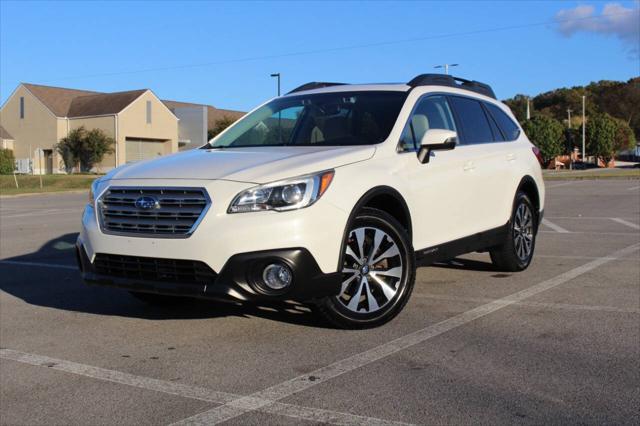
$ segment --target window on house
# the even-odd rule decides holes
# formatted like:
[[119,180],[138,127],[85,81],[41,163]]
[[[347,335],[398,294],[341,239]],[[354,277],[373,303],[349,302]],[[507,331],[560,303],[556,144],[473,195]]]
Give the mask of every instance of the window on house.
[[146,104],[146,123],[149,124],[152,122],[152,106],[151,101],[147,101]]
[[24,119],[24,97],[20,97],[20,119]]

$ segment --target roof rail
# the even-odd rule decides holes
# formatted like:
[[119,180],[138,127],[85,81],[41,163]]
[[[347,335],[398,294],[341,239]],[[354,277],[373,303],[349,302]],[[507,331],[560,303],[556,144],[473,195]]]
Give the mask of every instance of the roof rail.
[[327,82],[310,82],[305,84],[304,84],[294,89],[287,93],[288,94],[304,91],[308,90],[312,90],[321,88],[341,85],[345,85],[347,83]]
[[477,81],[469,80],[444,74],[421,74],[414,78],[407,84],[412,87],[431,85],[437,85],[457,88],[474,92],[496,99],[493,89],[489,85]]

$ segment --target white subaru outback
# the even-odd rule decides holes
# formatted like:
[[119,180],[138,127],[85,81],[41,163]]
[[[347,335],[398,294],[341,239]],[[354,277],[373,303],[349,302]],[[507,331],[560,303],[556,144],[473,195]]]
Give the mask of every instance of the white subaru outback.
[[76,250],[85,282],[124,288],[146,301],[161,301],[169,295],[240,301],[282,300],[309,303],[337,327],[362,328],[383,324],[399,313],[407,302],[414,286],[416,266],[450,259],[467,252],[488,251],[497,269],[516,272],[527,268],[533,257],[537,229],[543,214],[544,190],[537,149],[531,144],[508,108],[497,100],[489,85],[443,75],[425,74],[405,84],[352,85],[333,83],[309,83],[258,107],[201,148],[117,168],[93,184]]

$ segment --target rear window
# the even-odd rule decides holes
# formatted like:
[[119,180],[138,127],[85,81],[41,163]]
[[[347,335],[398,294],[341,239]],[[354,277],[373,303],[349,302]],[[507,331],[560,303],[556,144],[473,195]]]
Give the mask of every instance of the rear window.
[[489,122],[480,101],[462,97],[452,96],[451,101],[456,113],[456,117],[462,134],[462,144],[474,144],[489,143],[494,141],[494,136]]
[[486,105],[491,115],[492,115],[501,131],[507,141],[512,141],[517,139],[520,134],[520,130],[516,123],[501,109],[495,105],[486,102]]

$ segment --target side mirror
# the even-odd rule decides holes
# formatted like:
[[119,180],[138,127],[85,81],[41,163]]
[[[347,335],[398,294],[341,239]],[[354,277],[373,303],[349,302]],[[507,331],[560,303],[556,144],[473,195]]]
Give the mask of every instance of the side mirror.
[[450,150],[454,149],[457,143],[457,133],[453,131],[444,129],[429,129],[424,134],[420,143],[420,148],[418,152],[418,158],[420,162],[424,164],[429,162],[431,152],[438,150]]

